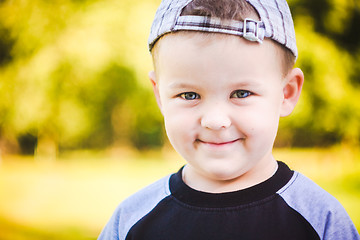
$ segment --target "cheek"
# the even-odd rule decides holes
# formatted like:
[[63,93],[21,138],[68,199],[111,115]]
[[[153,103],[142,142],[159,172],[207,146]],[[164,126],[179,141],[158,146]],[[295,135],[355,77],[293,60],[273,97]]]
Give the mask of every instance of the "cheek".
[[275,138],[277,132],[279,119],[279,109],[274,107],[274,105],[266,104],[256,107],[249,108],[243,116],[239,116],[238,119],[241,119],[241,123],[239,120],[238,124],[242,126],[246,132],[245,134],[249,137],[256,137],[257,141],[273,139]]
[[175,148],[179,145],[181,146],[185,142],[192,143],[194,138],[193,133],[195,132],[194,129],[196,129],[196,119],[193,114],[179,110],[174,108],[170,109],[165,108],[164,115],[164,119],[165,127],[167,134],[168,138]]

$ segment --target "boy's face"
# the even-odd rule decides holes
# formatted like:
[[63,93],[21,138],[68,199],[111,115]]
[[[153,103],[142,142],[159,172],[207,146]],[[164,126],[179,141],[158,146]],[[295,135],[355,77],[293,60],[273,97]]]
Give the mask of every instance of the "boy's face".
[[[185,178],[196,180],[200,184],[199,189],[206,190],[211,190],[215,185],[221,187],[221,183],[232,182],[242,179],[260,181],[266,175],[272,174],[276,167],[276,163],[272,156],[272,149],[278,127],[279,117],[291,113],[292,107],[285,103],[288,95],[292,93],[282,75],[280,54],[272,41],[266,40],[262,44],[252,43],[239,37],[223,35],[213,35],[207,38],[198,33],[178,33],[165,36],[161,41],[157,54],[156,71],[156,78],[154,73],[150,74],[159,106],[164,117],[167,134],[173,146],[185,159],[188,163],[185,169]],[[209,186],[210,181],[214,186]]]

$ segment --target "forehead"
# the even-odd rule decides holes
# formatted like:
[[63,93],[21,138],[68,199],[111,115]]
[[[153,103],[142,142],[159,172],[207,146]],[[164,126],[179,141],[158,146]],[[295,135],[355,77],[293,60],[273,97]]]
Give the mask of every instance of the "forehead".
[[153,59],[157,76],[163,72],[171,71],[177,68],[181,65],[184,70],[189,69],[198,68],[198,71],[202,70],[206,72],[210,70],[213,71],[227,71],[227,74],[239,74],[241,69],[245,68],[249,68],[247,73],[262,71],[281,73],[281,61],[280,52],[277,45],[270,40],[266,40],[261,44],[248,41],[240,37],[225,34],[213,33],[206,33],[186,31],[182,31],[174,33],[168,34],[162,37],[155,46],[153,50]]

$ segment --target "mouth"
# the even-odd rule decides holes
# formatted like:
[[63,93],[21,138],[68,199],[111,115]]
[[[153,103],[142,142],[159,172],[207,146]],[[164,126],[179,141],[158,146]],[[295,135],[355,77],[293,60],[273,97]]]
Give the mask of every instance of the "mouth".
[[210,146],[217,147],[228,146],[233,144],[237,142],[238,141],[243,140],[240,138],[237,139],[228,141],[206,141],[199,139],[196,140],[196,142]]

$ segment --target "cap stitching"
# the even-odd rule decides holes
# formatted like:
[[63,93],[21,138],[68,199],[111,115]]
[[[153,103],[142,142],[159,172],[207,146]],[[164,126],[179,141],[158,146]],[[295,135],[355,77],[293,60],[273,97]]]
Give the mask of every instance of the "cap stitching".
[[278,2],[275,0],[274,1],[281,16],[282,22],[284,33],[285,40],[284,45],[287,46],[287,37],[286,33],[285,22],[283,14],[279,7]]
[[264,10],[267,16],[266,16],[268,21],[271,28],[271,34],[270,38],[272,38],[273,40],[274,34],[274,28],[271,21],[270,22],[270,17],[269,13],[262,3],[260,2],[262,1],[258,0],[258,2],[260,5]]
[[160,32],[162,28],[164,19],[166,14],[171,7],[173,2],[171,0],[170,3],[166,9],[163,13],[161,19],[161,23],[160,21],[159,27],[157,33],[157,35],[160,35]]

